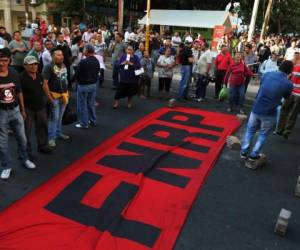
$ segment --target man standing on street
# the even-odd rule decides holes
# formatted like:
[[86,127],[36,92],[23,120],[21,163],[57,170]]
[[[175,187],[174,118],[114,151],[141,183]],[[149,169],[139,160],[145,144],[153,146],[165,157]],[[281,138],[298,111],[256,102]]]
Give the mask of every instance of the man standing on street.
[[45,47],[43,52],[42,53],[42,63],[43,67],[47,67],[46,66],[51,64],[52,62],[51,51],[53,48],[53,42],[50,40],[45,40],[45,44],[44,42]]
[[64,39],[64,35],[62,33],[58,33],[57,36],[57,41],[56,48],[62,51],[63,55],[63,62],[67,70],[67,72],[68,88],[71,89],[71,81],[70,76],[71,72],[70,70],[72,58],[72,53],[70,48],[68,44]]
[[115,44],[114,42],[112,49],[112,64],[113,70],[112,74],[113,80],[113,88],[117,88],[119,81],[119,69],[118,71],[119,66],[118,63],[121,57],[125,52],[126,46],[123,42],[123,37],[121,33],[116,33],[115,38]]
[[16,70],[19,73],[23,72],[24,69],[23,64],[24,59],[29,50],[29,46],[27,44],[24,40],[22,40],[21,34],[19,31],[15,31],[13,35],[14,36],[14,40],[13,40],[9,43],[8,48],[10,49],[12,56],[12,60],[11,64]]
[[[270,72],[265,74],[262,78],[260,88],[249,119],[247,126],[247,130],[244,137],[241,149],[241,159],[248,159],[251,164],[251,169],[256,169],[255,162],[260,159],[260,153],[266,141],[268,135],[272,130],[276,123],[276,118],[277,108],[280,103],[282,98],[286,99],[290,96],[293,86],[288,79],[288,75],[292,74],[293,67],[293,63],[290,61],[284,61],[281,65],[278,72]],[[248,155],[251,143],[257,131],[259,131],[258,137],[250,154]]]
[[90,123],[91,126],[96,126],[96,115],[95,104],[97,84],[100,70],[100,64],[95,56],[95,48],[90,44],[86,44],[84,50],[84,54],[86,57],[85,59],[81,60],[78,66],[77,75],[78,86],[77,93],[77,108],[78,112],[79,122],[76,126],[78,128],[88,128]]
[[26,112],[25,129],[27,140],[27,149],[29,157],[33,155],[32,150],[32,145],[30,140],[33,127],[33,123],[35,126],[35,131],[37,142],[38,152],[48,154],[52,153],[52,150],[48,146],[48,130],[46,105],[47,103],[47,98],[43,90],[43,82],[42,77],[38,70],[39,61],[33,56],[27,56],[24,60],[24,64],[25,70],[20,76],[22,91],[23,89],[24,103]]
[[49,141],[48,143],[50,147],[56,147],[56,138],[67,140],[71,137],[62,133],[62,118],[69,100],[68,86],[67,73],[67,69],[63,62],[64,60],[63,53],[60,49],[54,48],[51,52],[53,60],[52,64],[44,67],[42,76],[43,74],[44,81],[43,88],[45,92],[51,107],[49,118],[48,129],[48,137]]
[[18,150],[19,158],[27,169],[35,169],[36,167],[34,163],[29,160],[27,152],[27,142],[25,134],[24,121],[26,118],[26,114],[24,106],[23,96],[19,77],[16,73],[8,68],[10,60],[11,54],[8,48],[3,48],[5,49],[0,49],[0,148],[1,174],[0,179],[9,179],[12,171],[12,169],[9,165],[9,161],[8,140],[9,129],[12,129],[16,138],[18,145]]
[[209,45],[208,43],[204,43],[202,47],[202,52],[200,57],[197,63],[196,74],[197,72],[197,82],[196,95],[196,99],[199,103],[200,102],[204,101],[206,97],[206,91],[209,81],[209,77],[211,68],[212,60],[212,55],[209,49]]
[[192,69],[193,61],[193,54],[191,49],[192,43],[189,42],[189,41],[185,41],[185,46],[181,51],[179,55],[182,64],[181,69],[181,79],[179,89],[177,96],[177,98],[178,100],[187,99],[188,91],[188,86],[190,81]]

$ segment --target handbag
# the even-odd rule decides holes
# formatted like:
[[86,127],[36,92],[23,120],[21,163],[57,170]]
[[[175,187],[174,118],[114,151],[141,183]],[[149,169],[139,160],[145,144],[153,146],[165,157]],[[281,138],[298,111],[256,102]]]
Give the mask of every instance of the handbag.
[[62,125],[69,125],[75,123],[77,120],[77,116],[73,109],[70,106],[70,104],[67,104],[65,111],[63,115],[62,121]]
[[222,101],[226,100],[228,98],[229,92],[228,88],[225,86],[221,89],[221,90],[219,94],[219,100]]

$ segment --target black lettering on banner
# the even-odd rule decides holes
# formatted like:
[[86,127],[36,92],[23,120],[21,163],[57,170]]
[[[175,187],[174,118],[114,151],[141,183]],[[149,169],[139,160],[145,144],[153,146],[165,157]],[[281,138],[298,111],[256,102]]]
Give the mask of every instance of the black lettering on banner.
[[[153,124],[155,125],[150,125],[146,127],[137,133],[133,135],[133,137],[157,143],[161,143],[170,146],[179,146],[179,147],[191,150],[198,152],[207,153],[209,152],[209,147],[204,146],[195,144],[191,142],[185,142],[184,139],[191,137],[201,138],[214,141],[216,141],[220,138],[218,136],[202,133],[191,133],[184,129],[174,128],[157,124]],[[162,132],[167,135],[162,137],[156,134]]]
[[121,182],[117,188],[109,195],[100,208],[95,208],[82,204],[81,201],[89,190],[100,180],[102,176],[94,173],[84,172],[70,184],[53,200],[45,207],[49,211],[87,226],[94,226],[100,231],[109,231],[114,236],[128,239],[152,248],[159,236],[161,231],[159,228],[140,222],[126,219],[121,216],[122,211],[125,209],[136,194],[138,190],[138,186],[129,183]]
[[[163,121],[180,124],[181,125],[191,126],[193,127],[200,128],[213,131],[220,132],[224,131],[224,128],[210,125],[201,124],[201,122],[204,118],[204,116],[199,115],[195,115],[181,112],[175,111],[171,111],[163,115],[156,119]],[[174,119],[177,117],[184,118],[182,119]]]
[[184,188],[189,182],[190,178],[176,174],[164,171],[158,168],[186,169],[194,169],[198,168],[201,164],[201,160],[191,158],[175,154],[171,152],[154,149],[146,147],[139,145],[128,143],[121,143],[118,147],[118,149],[124,150],[139,154],[140,155],[109,155],[105,156],[96,163],[108,167],[120,170],[127,172],[136,174],[143,173],[146,177],[171,185],[178,187]]

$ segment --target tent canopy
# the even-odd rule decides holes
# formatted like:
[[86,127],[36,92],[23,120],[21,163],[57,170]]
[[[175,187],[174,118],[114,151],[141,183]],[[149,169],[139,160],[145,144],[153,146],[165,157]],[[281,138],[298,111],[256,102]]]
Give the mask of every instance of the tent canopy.
[[[229,16],[229,11],[217,11],[195,10],[157,10],[153,9],[150,13],[150,25],[163,25],[172,26],[187,27],[204,28],[208,28],[213,29],[217,25],[223,25],[227,28],[231,28],[232,26]],[[141,26],[146,24],[146,15],[138,21]]]

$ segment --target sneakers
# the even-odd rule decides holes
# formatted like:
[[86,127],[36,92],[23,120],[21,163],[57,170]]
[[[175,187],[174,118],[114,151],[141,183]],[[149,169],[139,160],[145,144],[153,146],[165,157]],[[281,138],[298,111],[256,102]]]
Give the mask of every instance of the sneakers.
[[59,135],[58,138],[64,140],[69,140],[70,138],[71,137],[67,135],[62,133],[62,134]]
[[79,123],[75,125],[76,128],[83,129],[88,129],[89,127],[88,126],[84,126]]
[[48,146],[52,148],[56,147],[56,143],[55,140],[51,139],[50,141],[49,139]]
[[[0,177],[0,179],[4,180],[8,180],[11,176],[13,172],[13,169],[12,168],[9,168],[2,170]],[[23,164],[27,169],[31,169],[32,170],[36,168],[36,166],[32,161],[28,160],[26,160]]]
[[205,100],[203,98],[199,98],[195,100],[198,102],[203,102]]
[[10,168],[2,170],[0,178],[3,180],[5,180],[9,179],[12,173],[12,169]]
[[28,169],[35,169],[36,167],[36,165],[32,162],[30,160],[26,160],[24,163],[24,166]]
[[232,108],[227,108],[227,112],[232,112],[233,111]]

